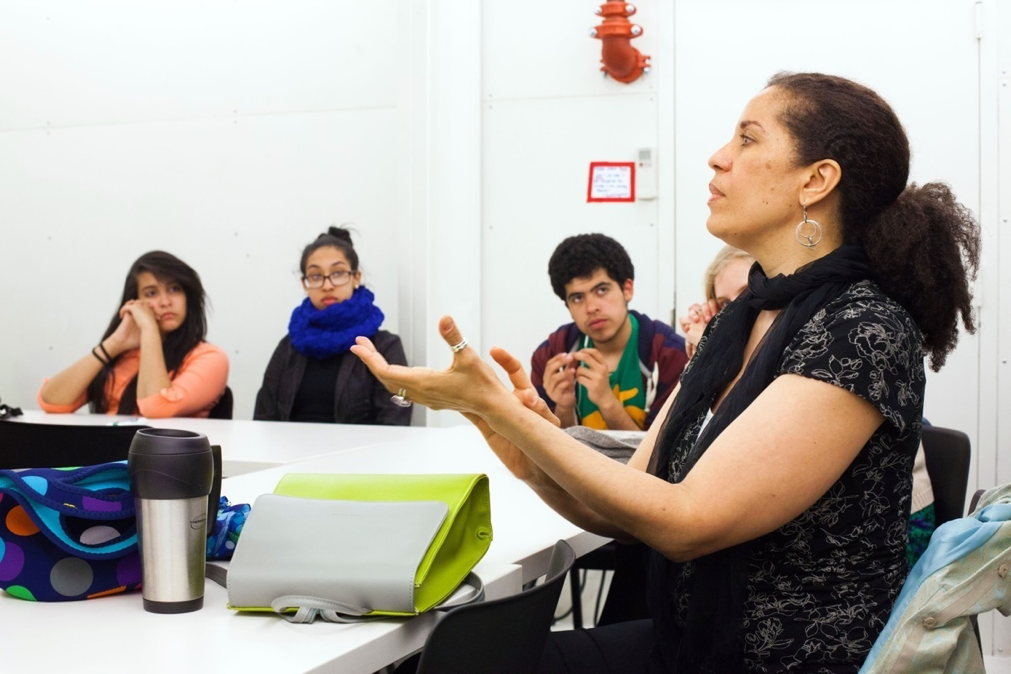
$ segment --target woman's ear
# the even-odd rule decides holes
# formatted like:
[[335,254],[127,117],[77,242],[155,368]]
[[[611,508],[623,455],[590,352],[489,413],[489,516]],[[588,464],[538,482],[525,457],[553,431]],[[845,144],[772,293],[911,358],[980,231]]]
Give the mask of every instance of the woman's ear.
[[842,173],[841,168],[836,160],[824,159],[810,165],[807,174],[807,180],[801,190],[800,203],[809,207],[823,200],[831,194],[840,182]]

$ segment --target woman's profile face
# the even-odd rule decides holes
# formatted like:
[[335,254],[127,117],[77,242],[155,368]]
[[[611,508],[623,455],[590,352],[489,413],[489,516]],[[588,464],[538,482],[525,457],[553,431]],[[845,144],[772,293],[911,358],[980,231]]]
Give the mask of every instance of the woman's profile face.
[[352,269],[343,251],[333,246],[327,246],[316,249],[307,257],[303,283],[311,303],[317,309],[323,309],[329,306],[349,299],[360,282],[361,275],[360,271]]
[[172,332],[182,326],[186,319],[187,311],[187,301],[185,291],[181,284],[175,281],[158,279],[155,275],[150,272],[145,271],[137,274],[138,300],[144,303],[152,312],[158,324],[159,331],[163,336]]
[[774,86],[763,91],[749,102],[735,128],[732,140],[714,153],[708,162],[715,174],[710,186],[708,230],[726,243],[750,251],[755,244],[783,226],[795,227],[802,217],[801,190],[806,181],[804,169],[793,164],[794,141],[785,126],[780,123],[780,112],[789,101],[787,96]]

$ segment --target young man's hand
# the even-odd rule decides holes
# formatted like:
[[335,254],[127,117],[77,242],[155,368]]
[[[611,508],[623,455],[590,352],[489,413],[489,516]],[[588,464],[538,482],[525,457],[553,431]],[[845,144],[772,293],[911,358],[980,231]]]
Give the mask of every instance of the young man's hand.
[[[575,387],[576,377],[576,369],[579,363],[568,352],[556,355],[547,361],[543,375],[543,383],[545,391],[548,396],[563,413],[573,411],[576,403]],[[558,408],[555,413],[560,416]]]

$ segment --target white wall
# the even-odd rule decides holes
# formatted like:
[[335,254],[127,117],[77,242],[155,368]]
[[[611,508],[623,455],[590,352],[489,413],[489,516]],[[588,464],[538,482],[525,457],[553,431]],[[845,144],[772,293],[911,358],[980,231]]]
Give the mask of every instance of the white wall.
[[[669,124],[660,118],[661,95],[673,89],[672,77],[649,74],[628,85],[603,76],[599,68],[601,42],[588,36],[588,28],[599,23],[594,4],[556,3],[539,7],[536,22],[510,4],[490,0],[483,3],[482,184],[482,330],[488,346],[502,346],[528,364],[531,352],[559,325],[572,321],[567,309],[552,290],[546,268],[553,249],[567,236],[598,231],[617,239],[627,249],[635,267],[635,293],[631,306],[653,317],[669,319],[673,296],[673,239],[664,240],[658,205],[673,202],[673,182],[662,183],[656,199],[624,203],[587,203],[587,187],[590,161],[636,161],[638,147],[659,148],[661,127]],[[645,29],[633,43],[662,72],[670,72],[674,56],[663,41],[666,30],[659,1],[635,2],[638,12],[630,19]],[[669,153],[659,161],[671,161]]]
[[301,248],[330,224],[354,222],[365,279],[387,316],[385,327],[398,331],[398,263],[387,247],[396,234],[400,183],[397,179],[400,57],[392,36],[375,28],[398,25],[394,2],[345,3],[313,2],[217,2],[5,2],[0,8],[0,88],[5,92],[0,121],[0,286],[9,290],[2,304],[0,395],[12,403],[33,407],[41,380],[89,352],[113,314],[130,261],[146,250],[163,248],[178,255],[201,273],[212,304],[209,339],[229,352],[237,418],[249,418],[264,367],[302,293],[296,272]]

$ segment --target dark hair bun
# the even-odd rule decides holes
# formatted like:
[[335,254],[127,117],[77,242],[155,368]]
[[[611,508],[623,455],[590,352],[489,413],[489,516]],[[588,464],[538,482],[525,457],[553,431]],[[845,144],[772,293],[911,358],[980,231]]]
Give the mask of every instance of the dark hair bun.
[[321,234],[320,236],[329,236],[339,240],[346,241],[349,245],[353,245],[351,237],[350,231],[342,227],[331,226],[325,234]]

